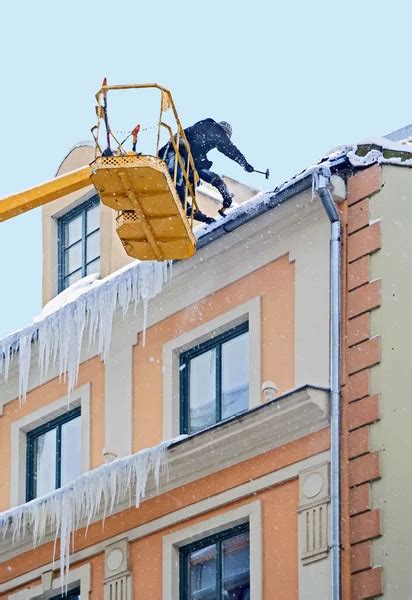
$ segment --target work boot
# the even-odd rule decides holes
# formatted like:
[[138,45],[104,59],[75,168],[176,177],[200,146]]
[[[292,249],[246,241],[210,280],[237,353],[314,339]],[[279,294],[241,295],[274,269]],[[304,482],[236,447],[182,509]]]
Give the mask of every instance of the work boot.
[[193,218],[196,220],[203,223],[210,224],[215,222],[215,218],[211,217],[208,216],[201,211],[197,209],[194,211]]
[[223,207],[225,210],[229,208],[232,204],[234,193],[230,193],[230,194],[224,196],[223,201]]

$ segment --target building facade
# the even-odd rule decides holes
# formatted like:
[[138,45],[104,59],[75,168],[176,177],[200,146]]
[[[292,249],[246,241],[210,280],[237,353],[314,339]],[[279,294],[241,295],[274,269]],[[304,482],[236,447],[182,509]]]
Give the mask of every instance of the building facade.
[[[408,526],[404,517],[410,496],[405,478],[408,443],[408,335],[402,335],[410,293],[408,254],[408,201],[411,184],[408,146],[383,142],[340,150],[269,194],[257,194],[233,182],[242,202],[223,222],[198,230],[198,251],[192,259],[179,262],[149,285],[142,266],[125,256],[117,239],[111,210],[98,204],[92,188],[56,201],[43,210],[44,275],[43,288],[44,308],[35,325],[2,344],[5,379],[1,387],[1,437],[0,523],[5,537],[0,540],[0,597],[10,600],[50,598],[178,600],[224,598],[247,600],[410,597],[407,567]],[[313,182],[320,170],[327,173],[328,188],[340,219],[340,257],[339,478],[331,469],[331,289],[330,219]],[[88,147],[77,147],[64,159],[60,173],[88,162]],[[333,504],[340,507],[338,547],[333,532]],[[208,211],[218,200],[206,189],[201,200]],[[59,376],[68,369],[74,377],[67,382]],[[332,580],[337,557],[339,586]]]

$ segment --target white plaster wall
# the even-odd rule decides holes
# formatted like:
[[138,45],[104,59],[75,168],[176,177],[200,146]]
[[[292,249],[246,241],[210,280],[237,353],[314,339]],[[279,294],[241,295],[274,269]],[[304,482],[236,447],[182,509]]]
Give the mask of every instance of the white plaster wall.
[[371,335],[382,335],[382,359],[380,365],[372,369],[370,393],[380,392],[381,405],[381,421],[371,427],[371,450],[380,450],[382,478],[372,485],[373,506],[382,508],[383,537],[373,542],[373,565],[384,565],[384,598],[412,598],[410,568],[412,529],[410,510],[412,494],[412,479],[410,475],[410,468],[412,449],[412,336],[411,332],[412,282],[412,171],[407,167],[383,166],[383,189],[370,199],[371,220],[381,219],[382,237],[382,249],[371,257],[371,279],[382,278],[382,295],[381,309],[372,312],[371,325]]

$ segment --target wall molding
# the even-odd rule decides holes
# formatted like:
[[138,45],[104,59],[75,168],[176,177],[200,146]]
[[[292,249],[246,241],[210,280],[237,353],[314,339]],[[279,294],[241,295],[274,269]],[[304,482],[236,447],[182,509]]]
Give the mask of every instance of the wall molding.
[[261,297],[257,296],[251,300],[240,305],[199,326],[192,329],[163,345],[163,439],[170,439],[180,434],[180,386],[179,357],[182,352],[210,338],[211,334],[217,336],[243,322],[249,322],[249,409],[259,405],[261,400]]
[[[168,470],[161,475],[159,491],[152,477],[148,481],[145,498],[152,498],[164,493],[262,454],[327,427],[329,423],[329,391],[307,386],[287,393],[277,399],[262,405],[250,411],[221,422],[207,429],[187,437],[167,450]],[[7,556],[14,556],[23,552],[22,548],[29,549],[31,544],[29,537],[14,545],[11,550],[11,538],[8,534],[5,539],[0,541],[0,556],[4,561]],[[115,513],[129,508],[130,504],[129,499],[116,507]],[[93,523],[103,519],[103,509],[97,513]],[[214,458],[219,455],[219,462]]]
[[[148,328],[181,310],[255,271],[282,256],[289,254],[292,260],[302,264],[296,284],[303,298],[321,298],[328,304],[328,272],[329,223],[319,202],[313,199],[310,190],[296,195],[294,199],[260,216],[201,249],[190,260],[177,262],[173,268],[173,279],[163,290],[161,295],[150,301],[147,323]],[[298,357],[296,386],[308,381],[307,373],[311,374],[310,383],[327,386],[328,374],[328,347],[324,352],[324,361],[319,361],[319,356],[314,360],[312,332],[316,330],[316,338],[322,341],[322,347],[328,344],[329,335],[328,324],[323,323],[323,310],[312,303],[310,314],[307,314],[305,301],[297,304],[296,353]],[[133,305],[124,318],[120,310],[115,314],[113,326],[120,338],[129,334],[138,335],[143,329],[143,308],[141,304],[136,311]],[[14,363],[10,369],[9,380],[2,385],[2,404],[16,400],[18,393],[18,364]],[[50,368],[47,378],[41,385],[37,369],[32,369],[29,378],[28,391],[45,384],[58,376],[57,368]],[[86,335],[81,350],[81,363],[96,356],[97,350],[95,343],[90,347]],[[194,285],[193,273],[198,270],[203,274],[208,268],[214,277],[197,278]],[[309,364],[301,374],[304,357],[298,358],[303,349]],[[38,350],[35,345],[32,350],[33,365],[37,357]],[[247,254],[247,260],[238,260]],[[314,259],[322,261],[315,266]],[[322,362],[321,369],[315,365]],[[300,274],[303,278],[300,284]]]
[[[108,545],[118,542],[126,538],[131,542],[163,530],[176,524],[207,513],[213,510],[254,495],[262,490],[270,488],[278,484],[297,478],[302,470],[309,468],[330,459],[330,452],[328,450],[319,453],[260,477],[224,491],[189,505],[131,529],[75,552],[71,555],[71,564],[74,565],[78,562],[89,559],[93,556],[104,552]],[[0,584],[0,593],[4,593],[14,588],[24,585],[33,580],[40,577],[42,572],[53,568],[53,563],[51,562],[46,565]],[[23,549],[19,547],[16,552],[0,553],[0,555],[4,561],[30,549],[30,544]]]
[[250,597],[254,600],[262,600],[263,553],[261,513],[261,501],[257,500],[243,505],[237,508],[184,528],[163,537],[163,598],[171,600],[179,600],[180,594],[179,561],[179,551],[182,546],[202,538],[231,528],[242,523],[249,522],[250,556]]
[[13,422],[11,426],[11,474],[10,497],[11,507],[24,503],[26,499],[26,451],[27,447],[26,434],[37,427],[61,415],[74,408],[81,407],[81,433],[82,455],[81,473],[87,472],[90,468],[91,428],[90,403],[90,384],[88,383],[75,389],[72,393],[70,398],[66,395],[53,402],[42,407]]
[[[45,600],[56,596],[61,589],[63,584],[60,577],[53,579],[51,570],[43,569],[40,575],[42,578],[42,584],[21,590],[8,596],[8,600]],[[91,589],[91,569],[90,564],[85,564],[81,566],[70,570],[67,577],[68,591],[80,585],[80,600],[89,600],[89,596]],[[44,577],[47,573],[48,577]]]

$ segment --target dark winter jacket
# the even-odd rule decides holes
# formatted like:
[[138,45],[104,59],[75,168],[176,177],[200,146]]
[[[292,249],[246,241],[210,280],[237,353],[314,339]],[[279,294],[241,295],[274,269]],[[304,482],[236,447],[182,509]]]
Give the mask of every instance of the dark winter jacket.
[[[189,143],[196,168],[199,170],[206,167],[209,162],[206,155],[210,151],[215,148],[228,157],[244,167],[248,164],[244,156],[232,142],[227,134],[221,126],[211,118],[207,118],[185,129],[185,133]],[[168,144],[159,151],[159,156],[163,157]]]

